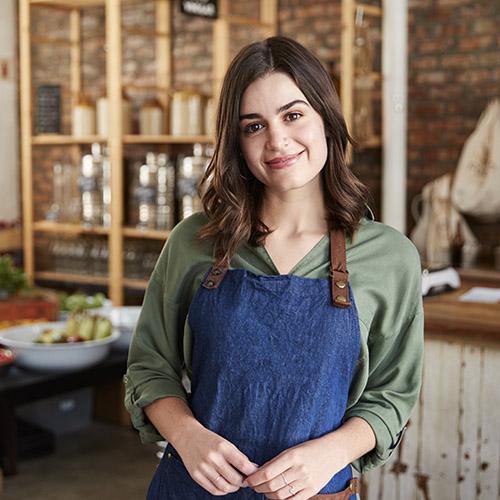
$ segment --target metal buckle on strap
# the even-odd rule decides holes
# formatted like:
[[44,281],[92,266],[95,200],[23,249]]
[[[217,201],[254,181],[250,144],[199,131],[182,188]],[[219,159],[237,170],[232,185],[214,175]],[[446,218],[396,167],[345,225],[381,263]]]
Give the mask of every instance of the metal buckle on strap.
[[203,281],[202,286],[209,289],[217,288],[224,277],[225,273],[228,270],[221,267],[212,267],[205,280]]

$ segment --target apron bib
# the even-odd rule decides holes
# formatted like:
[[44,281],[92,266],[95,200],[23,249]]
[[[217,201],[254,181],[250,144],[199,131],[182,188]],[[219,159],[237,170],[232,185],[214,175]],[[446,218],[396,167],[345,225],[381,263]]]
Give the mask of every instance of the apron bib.
[[[314,279],[290,275],[258,275],[243,269],[210,268],[190,305],[188,319],[192,334],[192,375],[189,405],[195,417],[206,427],[231,442],[253,462],[262,465],[286,449],[334,431],[341,425],[346,408],[349,389],[360,349],[360,336],[358,316],[346,268],[345,243],[343,232],[333,230],[330,235],[331,260],[330,278]],[[191,478],[176,450],[169,443],[149,489],[148,500],[163,500],[210,499],[215,498]],[[320,498],[345,499],[354,498],[356,482],[349,465],[332,477],[320,492]],[[245,488],[224,496],[229,499],[265,499],[264,495]]]

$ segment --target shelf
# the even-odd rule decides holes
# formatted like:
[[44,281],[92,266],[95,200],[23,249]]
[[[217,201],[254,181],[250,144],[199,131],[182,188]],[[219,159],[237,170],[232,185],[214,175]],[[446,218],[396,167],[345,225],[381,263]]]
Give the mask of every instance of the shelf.
[[378,6],[373,5],[365,4],[361,2],[356,2],[355,5],[356,8],[361,8],[364,10],[364,14],[371,16],[378,17],[382,17],[382,8]]
[[[214,138],[206,135],[186,136],[164,135],[127,135],[123,136],[123,144],[179,144],[202,143],[210,143],[214,142]],[[31,141],[33,145],[68,145],[79,144],[106,143],[108,138],[101,136],[93,136],[77,137],[69,135],[48,134],[44,135],[33,135]]]
[[106,286],[110,283],[108,277],[104,276],[95,276],[82,274],[72,273],[67,273],[51,271],[39,271],[34,273],[35,279],[39,280],[50,281],[55,281],[71,283],[76,283],[94,285],[101,285]]
[[263,23],[260,19],[234,15],[228,15],[227,20],[230,25],[251,26],[261,27],[268,28],[273,28],[273,23]]
[[35,35],[31,37],[31,43],[34,44],[52,44],[56,45],[69,46],[76,45],[75,43],[68,39],[62,38],[39,36]]
[[82,234],[108,235],[110,231],[110,228],[99,226],[84,226],[79,224],[63,223],[48,221],[38,221],[33,223],[33,229],[36,231],[51,233],[61,233],[77,235]]
[[155,38],[164,37],[169,37],[172,35],[166,31],[165,32],[142,29],[123,26],[122,32],[127,33],[131,35],[134,35],[146,37],[157,37]]
[[137,290],[144,290],[146,289],[149,282],[148,280],[136,279],[128,278],[124,278],[123,281],[123,285],[125,288]]
[[123,237],[137,238],[152,239],[165,241],[169,237],[170,231],[148,229],[144,229],[132,227],[123,227]]
[[164,135],[153,135],[149,136],[143,135],[125,135],[123,138],[123,144],[180,144],[203,143],[211,143],[215,140],[211,137],[206,135],[186,136]]
[[97,142],[102,143],[107,142],[107,138],[102,136],[93,136],[77,137],[69,135],[49,134],[43,135],[36,135],[32,136],[31,141],[33,145],[62,145],[85,144],[91,144]]
[[70,9],[71,8],[79,8],[100,6],[104,6],[106,2],[105,0],[30,0],[30,4],[34,5],[45,6],[58,7]]
[[360,141],[357,146],[357,149],[360,150],[371,148],[376,148],[381,147],[382,143],[382,141],[380,137],[373,137],[368,140],[363,142]]

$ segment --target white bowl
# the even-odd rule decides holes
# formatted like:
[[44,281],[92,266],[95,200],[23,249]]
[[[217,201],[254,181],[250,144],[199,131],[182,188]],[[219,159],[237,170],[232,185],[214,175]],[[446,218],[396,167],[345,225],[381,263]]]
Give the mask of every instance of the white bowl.
[[113,328],[117,328],[120,332],[121,336],[114,346],[114,348],[128,350],[136,324],[138,320],[141,309],[141,306],[126,306],[122,307],[114,307],[109,310],[102,313],[101,314],[111,320]]
[[72,343],[52,344],[40,344],[33,341],[47,328],[63,329],[67,322],[50,322],[48,323],[39,323],[10,328],[0,331],[0,343],[9,347],[16,355],[15,363],[22,367],[43,371],[71,371],[86,368],[101,361],[108,355],[112,344],[119,339],[121,333],[117,330],[113,330],[112,334],[104,339]]

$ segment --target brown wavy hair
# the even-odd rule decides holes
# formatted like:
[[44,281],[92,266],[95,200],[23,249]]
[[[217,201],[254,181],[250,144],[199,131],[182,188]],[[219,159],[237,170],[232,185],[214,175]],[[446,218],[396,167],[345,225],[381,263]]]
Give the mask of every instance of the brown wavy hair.
[[348,237],[352,238],[365,211],[369,193],[368,188],[358,180],[346,163],[346,154],[348,143],[354,144],[341,112],[338,95],[330,77],[318,59],[300,44],[289,38],[278,36],[253,43],[243,48],[232,61],[224,78],[217,111],[215,147],[213,156],[200,183],[199,190],[203,208],[209,220],[199,231],[198,236],[202,239],[213,238],[214,254],[217,264],[228,266],[232,257],[242,243],[248,243],[254,246],[260,245],[272,231],[259,219],[265,186],[250,172],[241,152],[239,140],[239,110],[242,97],[247,88],[252,82],[273,72],[279,72],[289,75],[313,107],[323,119],[328,151],[326,163],[321,172],[323,191],[329,229],[342,229]]

